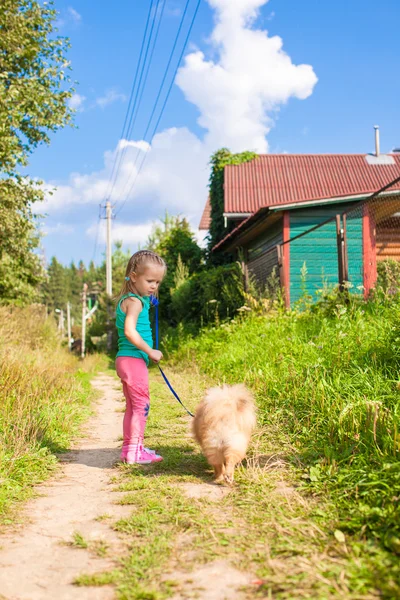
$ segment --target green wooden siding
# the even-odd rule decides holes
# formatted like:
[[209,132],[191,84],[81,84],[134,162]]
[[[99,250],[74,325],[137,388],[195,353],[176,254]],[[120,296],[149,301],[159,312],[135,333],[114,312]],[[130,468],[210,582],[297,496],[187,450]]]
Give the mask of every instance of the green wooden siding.
[[264,286],[268,278],[272,273],[275,267],[277,276],[279,276],[278,267],[278,256],[275,250],[277,244],[281,244],[283,240],[282,223],[282,219],[271,227],[265,232],[253,240],[247,248],[248,267],[250,272],[255,278],[258,283]]
[[[291,304],[297,301],[303,293],[301,271],[304,264],[306,264],[307,272],[305,286],[308,293],[315,297],[316,291],[322,287],[325,281],[328,285],[338,283],[338,266],[336,232],[336,222],[333,221],[290,243],[290,300]],[[360,293],[356,286],[361,286],[363,282],[362,249],[362,218],[359,214],[354,218],[348,218],[347,226],[349,276],[350,281],[354,286],[352,291]],[[338,204],[331,206],[290,210],[290,239],[308,230],[314,226],[343,211],[346,207],[351,205]]]

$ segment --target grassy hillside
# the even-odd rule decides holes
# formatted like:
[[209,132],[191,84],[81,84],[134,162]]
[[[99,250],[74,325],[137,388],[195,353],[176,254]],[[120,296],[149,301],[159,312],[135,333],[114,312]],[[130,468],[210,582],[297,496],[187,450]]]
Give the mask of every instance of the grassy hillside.
[[217,380],[231,383],[243,381],[255,391],[258,400],[260,424],[288,439],[288,448],[296,447],[296,452],[288,451],[288,459],[297,470],[300,485],[313,494],[321,494],[331,502],[332,513],[324,519],[332,521],[332,527],[351,539],[354,547],[363,557],[362,567],[366,577],[377,578],[386,598],[400,596],[400,573],[398,557],[400,550],[400,439],[399,435],[400,415],[400,300],[365,303],[353,300],[347,304],[331,298],[318,307],[288,314],[278,313],[265,316],[252,316],[204,331],[200,337],[183,342],[174,357],[184,363],[194,361]]
[[0,523],[6,521],[9,509],[19,500],[26,498],[30,493],[32,485],[45,479],[56,463],[55,453],[60,452],[67,447],[72,435],[76,434],[78,425],[89,413],[89,392],[88,371],[91,367],[90,360],[85,364],[85,371],[79,368],[79,361],[61,346],[53,320],[47,317],[43,305],[24,308],[0,307]]

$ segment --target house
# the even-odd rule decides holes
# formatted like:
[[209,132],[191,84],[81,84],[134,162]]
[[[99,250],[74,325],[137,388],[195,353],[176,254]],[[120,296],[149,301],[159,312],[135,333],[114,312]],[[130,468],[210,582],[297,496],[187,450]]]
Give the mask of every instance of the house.
[[[335,216],[347,210],[348,278],[355,290],[363,290],[366,297],[375,283],[377,274],[377,261],[390,257],[400,261],[400,180],[383,192],[371,203],[359,203],[400,176],[400,153],[381,155],[377,146],[377,154],[329,155],[261,155],[246,163],[226,166],[224,170],[224,215],[226,223],[234,222],[238,225],[212,249],[216,252],[221,250],[244,256],[245,268],[263,285],[276,267],[279,271],[288,307],[301,297],[304,284],[312,295],[324,283],[338,283],[337,235]],[[199,227],[207,229],[210,222],[210,202],[208,198]],[[319,228],[312,228],[328,220],[332,220]],[[308,273],[304,281],[304,263]]]

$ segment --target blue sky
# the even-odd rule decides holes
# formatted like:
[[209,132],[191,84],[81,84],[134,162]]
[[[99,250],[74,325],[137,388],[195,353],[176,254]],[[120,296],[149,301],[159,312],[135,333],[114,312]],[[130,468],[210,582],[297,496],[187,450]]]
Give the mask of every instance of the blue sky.
[[[186,215],[195,228],[198,223],[207,192],[208,158],[218,147],[227,146],[236,151],[251,149],[262,152],[317,153],[358,153],[374,151],[373,124],[380,124],[381,150],[385,152],[400,144],[400,125],[397,106],[400,95],[400,82],[398,77],[400,4],[397,0],[320,2],[316,0],[202,0],[183,61],[151,149],[141,142],[175,36],[186,0],[166,0],[159,36],[136,124],[128,143],[124,142],[126,155],[113,192],[117,216],[113,223],[113,235],[133,251],[147,238],[152,222],[165,213]],[[99,204],[104,201],[131,90],[150,0],[121,1],[116,3],[55,0],[59,16],[59,33],[70,38],[71,48],[68,54],[76,87],[76,129],[68,128],[54,135],[50,147],[39,147],[31,157],[29,174],[45,181],[46,187],[58,189],[38,210],[44,214],[42,247],[48,261],[54,254],[64,264],[80,260],[101,262],[104,250],[104,221],[98,231]],[[135,157],[143,158],[145,149],[146,155],[143,169],[130,193],[131,182],[135,179]],[[191,0],[189,14],[193,12],[197,0]]]

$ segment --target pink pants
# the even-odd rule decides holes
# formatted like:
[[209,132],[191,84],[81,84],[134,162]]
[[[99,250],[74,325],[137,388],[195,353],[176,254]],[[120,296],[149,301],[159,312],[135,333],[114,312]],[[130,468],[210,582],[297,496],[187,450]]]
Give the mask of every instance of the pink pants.
[[149,387],[148,378],[148,371],[146,363],[142,358],[126,357],[118,357],[116,360],[116,371],[122,382],[123,386],[123,391],[126,401],[126,409],[123,421],[123,451],[127,449],[129,445],[143,444],[143,440],[146,423],[150,407]]

